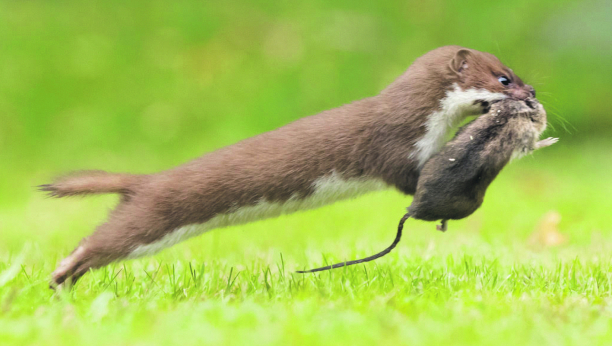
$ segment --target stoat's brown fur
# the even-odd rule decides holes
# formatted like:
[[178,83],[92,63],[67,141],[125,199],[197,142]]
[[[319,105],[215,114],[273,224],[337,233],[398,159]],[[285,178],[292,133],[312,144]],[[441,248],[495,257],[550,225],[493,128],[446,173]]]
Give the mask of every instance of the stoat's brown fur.
[[[41,188],[56,197],[93,193],[119,193],[124,197],[105,223],[100,225],[92,235],[84,239],[74,252],[61,263],[53,275],[53,285],[59,285],[70,277],[73,282],[90,269],[100,267],[116,260],[148,254],[206,230],[226,225],[241,223],[302,209],[314,207],[390,185],[407,194],[414,194],[420,169],[426,160],[440,149],[450,129],[466,116],[482,113],[491,102],[505,98],[524,99],[535,96],[534,90],[491,54],[455,46],[446,46],[432,51],[417,59],[404,74],[378,95],[298,120],[280,128],[221,149],[171,170],[149,175],[112,174],[99,171],[74,173]],[[500,76],[505,76],[510,83],[500,83]]]

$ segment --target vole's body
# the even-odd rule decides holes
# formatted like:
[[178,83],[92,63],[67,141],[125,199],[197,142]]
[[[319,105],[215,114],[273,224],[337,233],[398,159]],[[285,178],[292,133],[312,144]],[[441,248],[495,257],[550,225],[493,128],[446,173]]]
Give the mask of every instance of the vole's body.
[[552,137],[538,142],[539,137],[546,127],[546,113],[540,103],[534,100],[519,101],[507,99],[493,104],[488,112],[461,128],[450,142],[444,146],[441,151],[429,159],[422,168],[413,200],[406,215],[401,220],[396,237],[391,246],[379,253],[364,259],[346,262],[302,272],[315,272],[370,261],[389,253],[399,242],[404,222],[410,217],[426,221],[443,220],[439,230],[446,231],[446,221],[452,219],[457,220],[469,216],[481,206],[487,188],[507,163],[513,158],[518,158],[535,150],[555,143],[558,140]]
[[[65,177],[42,188],[57,197],[91,193],[119,193],[123,195],[122,201],[109,217],[90,237],[84,239],[77,249],[63,261],[53,275],[53,284],[60,284],[69,277],[74,281],[91,268],[97,268],[116,260],[150,254],[207,230],[256,220],[302,209],[314,208],[334,201],[391,186],[409,195],[415,192],[420,170],[425,161],[441,148],[449,131],[466,116],[479,114],[492,102],[507,98],[526,99],[535,96],[533,88],[525,84],[493,55],[456,46],[448,46],[434,50],[416,60],[404,74],[378,95],[312,116],[216,151],[174,169],[151,175],[110,174],[103,172],[82,172]],[[501,85],[499,75],[506,76],[513,83]]]
[[544,145],[548,140],[538,142],[539,137],[546,127],[546,113],[539,103],[532,109],[523,102],[508,99],[492,105],[490,111],[462,128],[450,142],[427,162],[422,169],[412,204],[409,208],[409,212],[413,218],[429,221],[456,219],[461,219],[470,215],[481,206],[487,188],[502,169],[513,157],[520,157]]

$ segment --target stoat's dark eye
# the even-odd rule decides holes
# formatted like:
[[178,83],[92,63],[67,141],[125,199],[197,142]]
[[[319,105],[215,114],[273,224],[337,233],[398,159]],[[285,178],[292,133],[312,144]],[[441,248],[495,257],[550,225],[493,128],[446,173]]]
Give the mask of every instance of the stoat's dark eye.
[[510,84],[510,80],[508,78],[504,76],[500,76],[499,78],[498,76],[498,81],[505,86],[508,86]]

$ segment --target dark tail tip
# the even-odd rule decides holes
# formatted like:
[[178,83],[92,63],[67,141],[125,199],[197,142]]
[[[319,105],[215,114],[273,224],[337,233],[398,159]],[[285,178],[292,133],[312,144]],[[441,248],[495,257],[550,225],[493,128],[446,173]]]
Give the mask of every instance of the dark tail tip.
[[47,196],[52,197],[61,197],[56,188],[51,184],[42,184],[44,185],[39,185],[36,187],[38,190],[47,194]]

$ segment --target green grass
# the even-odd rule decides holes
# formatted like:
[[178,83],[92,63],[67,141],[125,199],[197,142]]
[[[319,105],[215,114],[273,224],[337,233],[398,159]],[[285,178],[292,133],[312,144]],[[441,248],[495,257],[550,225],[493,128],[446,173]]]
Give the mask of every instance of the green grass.
[[[33,193],[31,203],[24,207],[0,213],[5,231],[0,236],[6,248],[0,254],[0,344],[154,344],[267,345],[322,344],[326,345],[417,344],[479,345],[484,344],[530,345],[549,344],[601,345],[612,343],[612,259],[609,254],[612,219],[607,201],[612,190],[609,174],[612,165],[605,141],[570,145],[563,142],[510,165],[491,186],[482,209],[467,219],[450,223],[448,233],[436,232],[434,224],[408,220],[403,241],[390,255],[371,263],[313,275],[294,274],[294,270],[367,255],[386,247],[393,237],[396,225],[410,199],[390,190],[316,210],[242,226],[216,230],[165,251],[155,257],[119,263],[88,274],[71,291],[54,294],[47,286],[50,273],[59,259],[104,218],[107,208],[115,203],[114,196],[55,200]],[[557,210],[563,218],[558,231],[568,239],[564,245],[549,248],[529,241],[541,217],[549,210]]]
[[[610,345],[612,341],[611,259],[612,239],[612,183],[611,126],[612,54],[610,37],[612,8],[607,0],[424,1],[410,0],[278,2],[266,0],[200,1],[0,0],[0,345],[126,345],[315,345]],[[32,188],[72,169],[102,169],[119,172],[146,173],[167,169],[207,152],[332,107],[375,94],[400,75],[417,56],[445,44],[456,44],[493,53],[536,89],[549,114],[551,129],[546,135],[562,137],[560,143],[510,165],[491,186],[482,208],[465,220],[450,223],[448,233],[435,232],[435,224],[407,221],[403,242],[391,254],[372,263],[313,275],[297,275],[293,271],[373,254],[389,245],[410,198],[389,190],[315,210],[233,228],[215,230],[149,258],[119,263],[86,275],[72,291],[56,295],[47,286],[55,265],[102,221],[118,197],[108,196],[55,200],[45,198]],[[563,216],[557,231],[567,240],[559,246],[547,246],[531,240],[541,218],[551,209]]]

